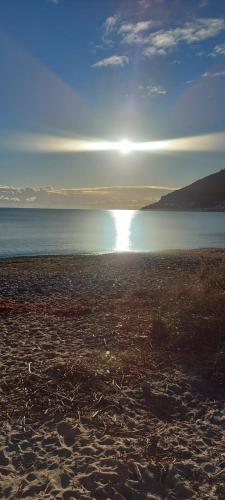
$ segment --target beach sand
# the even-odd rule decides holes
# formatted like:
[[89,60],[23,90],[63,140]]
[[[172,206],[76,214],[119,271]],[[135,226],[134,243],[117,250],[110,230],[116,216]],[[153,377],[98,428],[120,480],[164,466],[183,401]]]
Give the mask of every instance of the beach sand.
[[0,392],[1,425],[0,448],[0,498],[74,499],[224,499],[225,483],[225,415],[223,386],[205,376],[205,366],[199,365],[195,355],[183,363],[161,344],[157,351],[151,340],[152,303],[164,287],[170,288],[176,279],[192,273],[203,257],[215,262],[225,258],[225,250],[214,250],[140,255],[131,254],[92,256],[19,258],[0,260],[0,371],[1,375]]

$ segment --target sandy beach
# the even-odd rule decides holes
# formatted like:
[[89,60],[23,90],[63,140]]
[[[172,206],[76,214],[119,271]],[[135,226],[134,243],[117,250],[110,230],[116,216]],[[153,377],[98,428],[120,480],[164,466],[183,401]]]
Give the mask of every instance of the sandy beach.
[[[201,305],[202,319],[191,309],[185,312],[185,321],[179,319],[180,304],[191,284],[206,280],[207,269],[213,271],[225,263],[225,250],[198,250],[155,254],[117,254],[93,256],[41,257],[5,259],[0,260],[0,362],[1,380],[0,391],[1,425],[0,448],[0,498],[74,499],[224,499],[225,481],[225,406],[223,341],[224,329],[219,313],[224,310],[224,285],[215,281],[213,307]],[[218,351],[211,328],[220,334]],[[186,327],[185,342],[179,340],[183,335]],[[194,331],[193,344],[188,341]]]

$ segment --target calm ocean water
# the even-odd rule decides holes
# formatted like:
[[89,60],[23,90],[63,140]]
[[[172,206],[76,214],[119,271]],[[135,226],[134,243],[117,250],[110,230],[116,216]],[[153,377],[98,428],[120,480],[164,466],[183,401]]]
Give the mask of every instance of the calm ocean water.
[[12,209],[0,208],[0,256],[41,255],[92,253],[99,253],[123,251],[158,251],[168,249],[175,249],[211,247],[225,247],[225,213],[197,212],[157,212],[122,210],[101,211],[95,210],[56,210],[34,209]]

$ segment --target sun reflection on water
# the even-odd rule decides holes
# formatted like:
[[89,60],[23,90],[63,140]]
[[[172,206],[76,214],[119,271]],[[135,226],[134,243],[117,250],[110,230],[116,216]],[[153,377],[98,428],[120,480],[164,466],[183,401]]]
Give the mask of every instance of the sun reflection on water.
[[115,252],[126,252],[132,250],[131,245],[131,224],[133,219],[136,212],[135,210],[112,210],[111,212],[113,216],[115,225],[116,233],[116,237],[114,249]]

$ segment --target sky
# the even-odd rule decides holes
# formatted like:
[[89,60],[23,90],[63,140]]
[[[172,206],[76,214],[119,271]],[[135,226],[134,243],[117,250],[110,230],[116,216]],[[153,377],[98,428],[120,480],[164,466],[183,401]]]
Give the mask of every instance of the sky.
[[126,139],[133,143],[174,140],[178,138],[217,134],[225,131],[225,2],[220,0],[1,0],[0,33],[0,56],[1,64],[0,99],[0,206],[112,208],[136,208],[155,201],[162,195],[225,167],[223,148],[192,148],[193,140],[188,140],[188,147],[176,150],[136,151],[125,154],[117,150],[79,152],[35,147],[38,138],[44,138],[44,145],[67,140],[120,142]]

